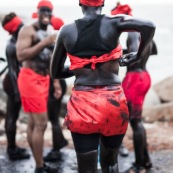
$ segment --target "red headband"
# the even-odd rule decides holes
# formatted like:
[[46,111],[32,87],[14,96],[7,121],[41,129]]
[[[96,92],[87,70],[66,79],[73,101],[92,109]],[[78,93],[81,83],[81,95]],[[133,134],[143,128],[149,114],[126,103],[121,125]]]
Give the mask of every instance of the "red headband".
[[13,20],[11,20],[2,27],[11,34],[13,34],[18,28],[22,22],[22,21],[19,17],[15,16],[15,17],[11,19]]
[[104,5],[104,0],[80,0],[80,4],[87,6],[94,6],[95,7]]
[[111,11],[112,16],[113,15],[120,14],[124,14],[132,16],[132,10],[129,5],[125,4],[126,5],[119,5],[114,9]]
[[53,6],[51,2],[48,0],[42,0],[38,3],[37,8],[38,9],[40,9],[42,7],[47,7],[51,9],[52,10],[53,10]]

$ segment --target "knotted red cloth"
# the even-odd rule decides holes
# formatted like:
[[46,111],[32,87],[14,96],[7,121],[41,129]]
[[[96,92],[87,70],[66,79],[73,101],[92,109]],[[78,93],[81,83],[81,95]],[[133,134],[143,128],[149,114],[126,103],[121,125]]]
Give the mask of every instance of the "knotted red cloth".
[[13,34],[18,28],[22,22],[22,20],[17,16],[14,17],[14,18],[4,25],[4,29],[7,31],[11,34]]
[[86,65],[91,63],[92,64],[91,67],[94,71],[96,63],[100,63],[112,60],[115,60],[121,57],[122,55],[122,48],[120,44],[117,47],[110,52],[102,55],[100,57],[92,56],[90,59],[77,57],[69,54],[66,55],[68,55],[70,59],[71,65],[69,69],[72,70],[80,68],[82,68]]
[[51,21],[51,23],[53,27],[55,30],[59,30],[64,24],[65,23],[61,20],[63,19],[57,18],[59,17],[52,16]]
[[104,0],[80,0],[80,4],[87,6],[96,6],[94,7],[99,6],[105,5],[104,4]]
[[51,2],[48,0],[42,0],[38,3],[37,8],[38,9],[40,9],[42,7],[47,7],[51,9],[52,10],[53,10],[53,6]]
[[120,14],[124,14],[132,16],[132,11],[131,7],[127,4],[123,5],[119,5],[114,9],[111,11],[112,16],[113,15]]

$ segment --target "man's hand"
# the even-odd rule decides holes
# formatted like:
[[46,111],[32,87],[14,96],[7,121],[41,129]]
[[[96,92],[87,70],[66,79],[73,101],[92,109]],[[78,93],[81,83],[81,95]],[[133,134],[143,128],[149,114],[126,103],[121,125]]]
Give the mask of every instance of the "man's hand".
[[62,89],[60,83],[58,79],[54,79],[53,81],[54,91],[54,96],[57,100],[58,99],[62,96]]
[[55,44],[56,39],[57,35],[58,34],[53,34],[48,36],[43,40],[45,41],[45,45],[48,46],[54,44]]
[[128,54],[125,54],[119,59],[118,60],[120,66],[127,66],[137,61],[138,60],[137,56],[137,52],[132,52]]

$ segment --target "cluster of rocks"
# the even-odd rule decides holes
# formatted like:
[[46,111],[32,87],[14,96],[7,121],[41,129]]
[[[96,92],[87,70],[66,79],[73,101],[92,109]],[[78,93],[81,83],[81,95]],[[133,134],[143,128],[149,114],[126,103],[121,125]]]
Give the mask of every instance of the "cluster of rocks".
[[147,95],[145,99],[143,113],[144,121],[147,122],[151,123],[155,121],[172,121],[173,119],[173,76],[171,76],[159,82],[152,86]]

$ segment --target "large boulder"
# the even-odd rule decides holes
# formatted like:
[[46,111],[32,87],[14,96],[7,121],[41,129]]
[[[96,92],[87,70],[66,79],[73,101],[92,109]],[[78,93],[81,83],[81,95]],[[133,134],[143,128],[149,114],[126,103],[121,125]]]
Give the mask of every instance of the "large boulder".
[[170,103],[165,103],[157,105],[150,107],[146,107],[143,109],[143,113],[142,114],[145,122],[152,123],[156,121],[173,121],[173,102],[168,102]]
[[173,101],[173,76],[171,76],[167,78],[154,85],[153,87],[155,91],[159,97],[162,103],[163,102],[169,102]]

